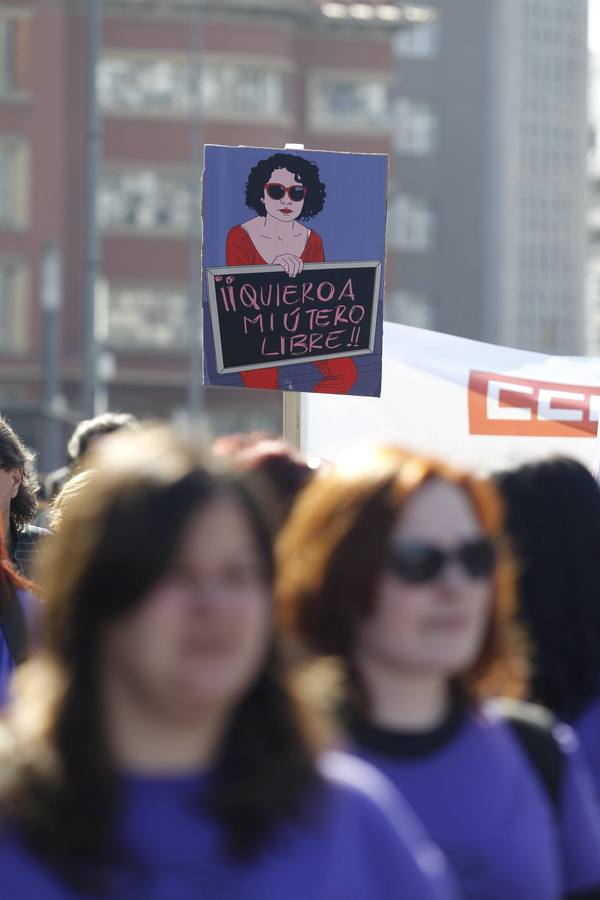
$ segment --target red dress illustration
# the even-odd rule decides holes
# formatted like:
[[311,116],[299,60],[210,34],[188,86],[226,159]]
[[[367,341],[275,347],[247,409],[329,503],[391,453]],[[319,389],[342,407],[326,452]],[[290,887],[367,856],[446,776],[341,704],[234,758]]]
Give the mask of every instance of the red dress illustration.
[[[357,371],[353,359],[349,357],[338,357],[327,360],[313,361],[323,376],[322,380],[313,388],[313,392],[347,394],[357,380]],[[259,253],[248,233],[241,225],[235,225],[228,233],[226,244],[226,262],[227,266],[268,265]],[[278,366],[240,372],[245,386],[251,388],[279,389],[279,371]],[[323,242],[315,231],[311,229],[301,259],[304,263],[317,263],[325,261]]]

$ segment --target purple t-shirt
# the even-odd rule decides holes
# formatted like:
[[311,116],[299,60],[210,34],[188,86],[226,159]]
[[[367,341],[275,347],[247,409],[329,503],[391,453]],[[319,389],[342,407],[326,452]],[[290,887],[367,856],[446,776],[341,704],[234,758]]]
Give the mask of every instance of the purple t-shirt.
[[[251,863],[232,862],[222,851],[222,834],[214,821],[199,812],[197,801],[209,778],[201,775],[163,778],[129,777],[124,782],[123,813],[117,835],[130,860],[126,868],[111,873],[111,888],[105,896],[115,900],[289,900],[454,900],[455,894],[443,855],[433,846],[411,812],[377,771],[352,757],[336,753],[325,756],[321,767],[325,777],[317,799],[318,815],[281,827],[260,856]],[[84,896],[69,889],[37,861],[13,835],[0,838],[0,896],[16,900],[78,900]]]
[[4,706],[8,697],[8,692],[11,679],[15,666],[2,631],[0,631],[0,706]]
[[[29,641],[35,647],[41,612],[41,605],[39,599],[27,591],[17,589],[17,598],[22,608]],[[4,706],[8,698],[8,693],[12,676],[15,669],[15,664],[5,639],[4,634],[0,628],[0,707]]]
[[600,799],[600,697],[590,703],[579,717],[574,720],[573,727],[576,732],[595,784],[597,795]]
[[592,782],[572,730],[566,724],[555,727],[555,735],[563,752],[560,810],[553,806],[549,794],[513,731],[491,704],[478,712],[455,709],[441,727],[428,734],[401,734],[367,726],[356,728],[354,752],[378,767],[403,793],[436,843],[442,848],[458,877],[465,900],[553,900],[597,889],[599,894],[585,893],[585,897],[600,896],[600,815],[595,802]]

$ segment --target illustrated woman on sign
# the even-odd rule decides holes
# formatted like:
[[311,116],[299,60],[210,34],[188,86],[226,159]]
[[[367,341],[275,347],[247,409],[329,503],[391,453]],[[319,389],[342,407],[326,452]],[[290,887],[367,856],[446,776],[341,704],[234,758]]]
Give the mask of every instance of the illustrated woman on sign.
[[[301,223],[300,219],[309,220],[323,210],[326,193],[324,184],[320,181],[318,166],[301,157],[290,154],[277,153],[259,162],[251,171],[246,185],[245,202],[257,215],[242,224],[233,226],[228,234],[226,244],[226,261],[228,266],[280,265],[290,277],[296,277],[303,269],[304,263],[321,263],[325,261],[324,245],[318,233]],[[314,362],[324,377],[312,390],[325,393],[348,393],[356,381],[357,371],[353,358],[343,357]],[[241,372],[245,387],[279,389],[278,367]]]

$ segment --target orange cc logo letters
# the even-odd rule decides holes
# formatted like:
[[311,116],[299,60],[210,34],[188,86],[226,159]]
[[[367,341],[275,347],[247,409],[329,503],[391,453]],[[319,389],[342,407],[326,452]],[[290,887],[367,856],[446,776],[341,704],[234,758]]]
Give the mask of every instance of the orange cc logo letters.
[[472,370],[470,374],[468,393],[469,417],[469,432],[474,435],[545,437],[596,437],[600,415],[600,386],[583,386],[539,381]]

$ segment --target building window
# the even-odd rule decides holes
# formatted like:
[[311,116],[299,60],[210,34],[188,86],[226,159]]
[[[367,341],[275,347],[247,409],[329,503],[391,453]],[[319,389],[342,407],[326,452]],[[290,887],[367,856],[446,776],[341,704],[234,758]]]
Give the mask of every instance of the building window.
[[170,352],[186,350],[188,346],[189,329],[188,312],[188,302],[185,290],[177,287],[160,287],[145,285],[120,285],[110,284],[108,288],[107,345],[114,349],[166,351]]
[[288,75],[284,72],[254,65],[216,64],[208,63],[205,68],[202,78],[202,102],[205,113],[213,119],[229,116],[236,119],[247,119],[259,115],[264,119],[272,121],[281,117],[290,122]]
[[10,260],[0,260],[0,351],[7,353],[23,353],[28,349],[29,341],[29,297],[27,272],[22,262]]
[[399,290],[394,292],[388,297],[387,306],[387,318],[392,321],[415,327],[430,329],[434,328],[434,312],[432,303],[427,294],[417,291]]
[[109,168],[103,172],[99,189],[98,202],[99,225],[106,231],[125,231],[181,235],[189,232],[191,217],[191,200],[188,175],[184,170],[146,168],[128,169]]
[[398,29],[393,37],[393,46],[396,56],[402,58],[431,58],[437,54],[439,45],[439,36],[440,24],[438,20],[424,23],[416,23],[404,28]]
[[437,118],[429,105],[399,97],[393,104],[393,141],[396,152],[402,154],[418,156],[428,156],[434,152],[436,139],[437,125]]
[[284,65],[271,65],[263,59],[259,61],[205,57],[195,76],[188,58],[158,58],[141,54],[120,54],[108,53],[101,60],[98,73],[98,93],[100,106],[106,114],[186,118],[197,108],[212,119],[243,121],[252,120],[258,115],[264,120],[278,120],[291,121],[290,106],[289,72]]
[[29,12],[21,13],[10,10],[0,11],[0,96],[18,98],[28,96],[31,90],[31,18]]
[[384,75],[352,72],[343,73],[333,70],[314,73],[309,79],[308,92],[308,116],[310,128],[316,131],[390,132],[390,83]]
[[30,158],[29,147],[26,141],[21,138],[16,138],[1,137],[0,142],[0,229],[22,229],[27,227],[29,223],[30,185]]
[[435,221],[434,214],[423,200],[409,195],[397,194],[390,203],[387,226],[387,238],[388,244],[391,248],[407,252],[426,252],[430,250],[433,244],[433,236]]

